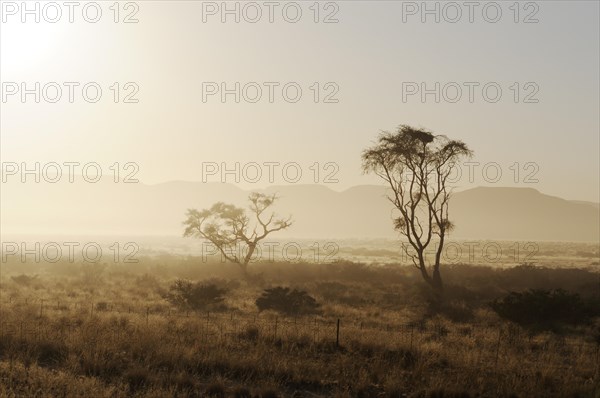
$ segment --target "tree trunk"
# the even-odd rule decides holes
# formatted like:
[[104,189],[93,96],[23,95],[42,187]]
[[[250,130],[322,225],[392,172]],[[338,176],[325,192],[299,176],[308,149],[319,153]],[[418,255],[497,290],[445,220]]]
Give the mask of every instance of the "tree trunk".
[[248,271],[248,263],[246,262],[242,263],[239,263],[239,265],[243,275],[243,278],[246,280],[248,280],[249,276]]
[[239,263],[242,270],[244,278],[247,280],[249,276],[248,271],[248,265],[251,259],[256,247],[256,244],[249,244],[248,247],[248,252],[244,258],[243,262]]
[[438,264],[434,266],[434,267],[431,284],[435,291],[440,293],[443,292],[443,284],[440,271],[439,264]]
[[435,301],[440,304],[442,300],[443,290],[443,284],[441,276],[440,268],[439,263],[435,264],[431,275],[431,277],[427,271],[427,268],[423,259],[419,258],[420,262],[419,267],[422,276],[426,283],[429,285],[433,292]]
[[432,283],[433,283],[432,279],[429,275],[424,265],[420,265],[419,269],[420,269],[422,277],[427,284],[433,287]]
[[435,306],[438,307],[442,304],[443,300],[443,285],[439,265],[438,263],[434,268],[432,275],[431,286],[433,291],[435,302]]

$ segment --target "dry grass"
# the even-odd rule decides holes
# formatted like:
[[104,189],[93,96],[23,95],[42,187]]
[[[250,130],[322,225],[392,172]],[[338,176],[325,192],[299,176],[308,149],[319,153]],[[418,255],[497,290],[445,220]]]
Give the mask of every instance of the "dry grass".
[[[563,334],[534,333],[499,320],[484,304],[488,297],[479,295],[467,303],[444,315],[428,316],[411,273],[369,268],[307,265],[305,269],[282,274],[285,265],[262,266],[263,283],[248,284],[231,279],[235,270],[211,268],[195,271],[181,264],[159,266],[153,259],[127,270],[111,265],[96,274],[82,267],[27,265],[3,268],[0,283],[0,397],[41,397],[70,396],[109,397],[282,396],[393,397],[599,397],[599,350],[591,326],[581,326]],[[161,296],[175,277],[201,278],[219,277],[218,283],[228,287],[227,310],[219,313],[191,313],[172,308]],[[264,286],[283,284],[287,283],[307,290],[322,303],[322,316],[306,318],[284,318],[272,313],[257,313],[253,302]],[[447,273],[448,279],[460,283],[462,275],[471,281],[478,275],[489,276],[489,270],[470,267]],[[19,283],[10,277],[23,273],[40,274],[38,278]],[[336,345],[336,319],[341,319],[340,344]],[[581,284],[584,294],[590,274],[581,273]],[[562,279],[577,287],[577,277]]]

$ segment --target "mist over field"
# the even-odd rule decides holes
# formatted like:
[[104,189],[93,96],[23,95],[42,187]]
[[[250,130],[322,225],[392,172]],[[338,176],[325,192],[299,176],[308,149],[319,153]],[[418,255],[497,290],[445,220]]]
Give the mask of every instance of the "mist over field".
[[596,1],[186,1],[0,1],[0,397],[212,398],[600,398],[600,4]]
[[[14,176],[7,184],[1,195],[4,234],[42,234],[52,231],[62,234],[165,235],[180,236],[184,211],[189,208],[206,207],[225,198],[230,203],[243,207],[249,191],[227,183],[173,182],[154,185],[138,184],[115,184],[110,180],[92,184],[83,182],[48,184],[21,184]],[[473,188],[455,192],[452,198],[452,216],[458,226],[451,236],[458,239],[481,239],[597,242],[600,238],[599,212],[598,203],[568,200],[543,194],[534,188],[515,188],[489,186]],[[364,238],[395,238],[398,234],[392,229],[393,205],[385,198],[390,190],[378,185],[360,185],[339,192],[325,185],[304,184],[272,186],[252,191],[276,194],[281,198],[275,209],[280,214],[292,214],[296,220],[294,227],[280,233],[281,238],[329,238],[333,239]]]

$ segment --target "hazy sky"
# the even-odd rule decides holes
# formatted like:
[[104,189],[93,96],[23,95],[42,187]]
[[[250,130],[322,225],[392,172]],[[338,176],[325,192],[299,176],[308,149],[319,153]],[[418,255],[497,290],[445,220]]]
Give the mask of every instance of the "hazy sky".
[[[474,168],[474,181],[469,183],[465,170],[460,187],[473,185],[526,186],[569,199],[599,201],[599,3],[595,1],[562,1],[520,2],[518,16],[512,1],[476,5],[469,23],[469,9],[458,2],[462,16],[444,3],[428,2],[429,8],[440,7],[440,21],[436,24],[435,15],[421,15],[421,2],[365,1],[320,2],[317,24],[313,2],[275,3],[272,24],[265,3],[239,4],[240,23],[230,14],[222,24],[221,2],[179,1],[137,1],[125,9],[122,1],[117,24],[111,1],[98,2],[103,14],[97,23],[86,22],[82,15],[83,1],[74,11],[74,23],[68,23],[68,8],[62,7],[62,18],[54,24],[44,20],[44,2],[40,2],[41,22],[35,23],[31,14],[23,24],[18,3],[2,1],[1,52],[2,108],[0,113],[2,162],[97,162],[106,173],[114,162],[139,164],[138,179],[149,184],[173,180],[202,180],[202,162],[224,162],[232,169],[235,164],[276,162],[273,184],[285,184],[294,179],[294,168],[283,178],[281,165],[294,162],[300,166],[305,184],[314,182],[314,162],[320,163],[317,181],[323,184],[330,173],[340,182],[328,184],[337,191],[353,185],[378,182],[375,178],[361,175],[360,152],[374,140],[379,130],[391,130],[401,123],[422,126],[468,143],[476,153],[475,162],[499,164],[503,176],[495,183],[495,165],[484,180],[481,166]],[[240,82],[240,103],[229,93],[223,103],[219,94],[205,96],[208,88],[218,87],[224,81],[230,89]],[[6,95],[24,81],[29,89],[40,81],[41,103],[35,103],[34,96]],[[94,81],[102,88],[102,96],[96,104],[84,101],[80,87]],[[440,103],[435,103],[435,95],[408,95],[407,89],[433,88],[440,82]],[[44,100],[55,98],[55,85],[43,86],[50,81],[62,87],[62,98],[55,104]],[[246,180],[241,172],[240,186],[250,187],[255,172],[249,168]],[[66,82],[80,83],[74,89],[74,102],[69,104]],[[123,103],[124,96],[134,90],[137,84],[136,103]],[[267,166],[255,186],[269,186]],[[131,13],[138,23],[122,24],[122,19]],[[56,9],[45,7],[46,18],[54,19]],[[299,7],[303,11],[298,23],[290,23]],[[257,4],[263,16],[257,23],[248,22],[256,16]],[[114,85],[119,82],[119,103],[114,103]],[[303,90],[298,102],[292,103],[297,86]],[[492,103],[497,86],[503,91],[499,101]],[[462,97],[453,104],[457,86],[462,88]],[[256,86],[262,87],[262,96],[255,104]],[[473,84],[473,102],[469,102],[468,82]],[[86,15],[93,20],[96,9],[90,5]],[[328,94],[338,103],[323,103]],[[269,102],[269,84],[273,89],[273,103]],[[286,99],[281,87],[289,83]],[[327,16],[338,23],[322,23]],[[482,87],[487,84],[487,102]],[[521,173],[515,175],[515,161]],[[313,100],[318,90],[319,102]]]

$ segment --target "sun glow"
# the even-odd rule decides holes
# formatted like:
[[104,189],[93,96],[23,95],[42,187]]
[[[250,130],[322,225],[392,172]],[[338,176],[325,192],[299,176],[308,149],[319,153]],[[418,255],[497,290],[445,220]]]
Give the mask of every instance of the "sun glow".
[[3,80],[30,70],[39,69],[40,65],[55,55],[55,51],[60,40],[64,32],[64,25],[48,23],[43,21],[39,23],[21,23],[20,20],[10,21],[10,20],[0,26],[0,58]]

